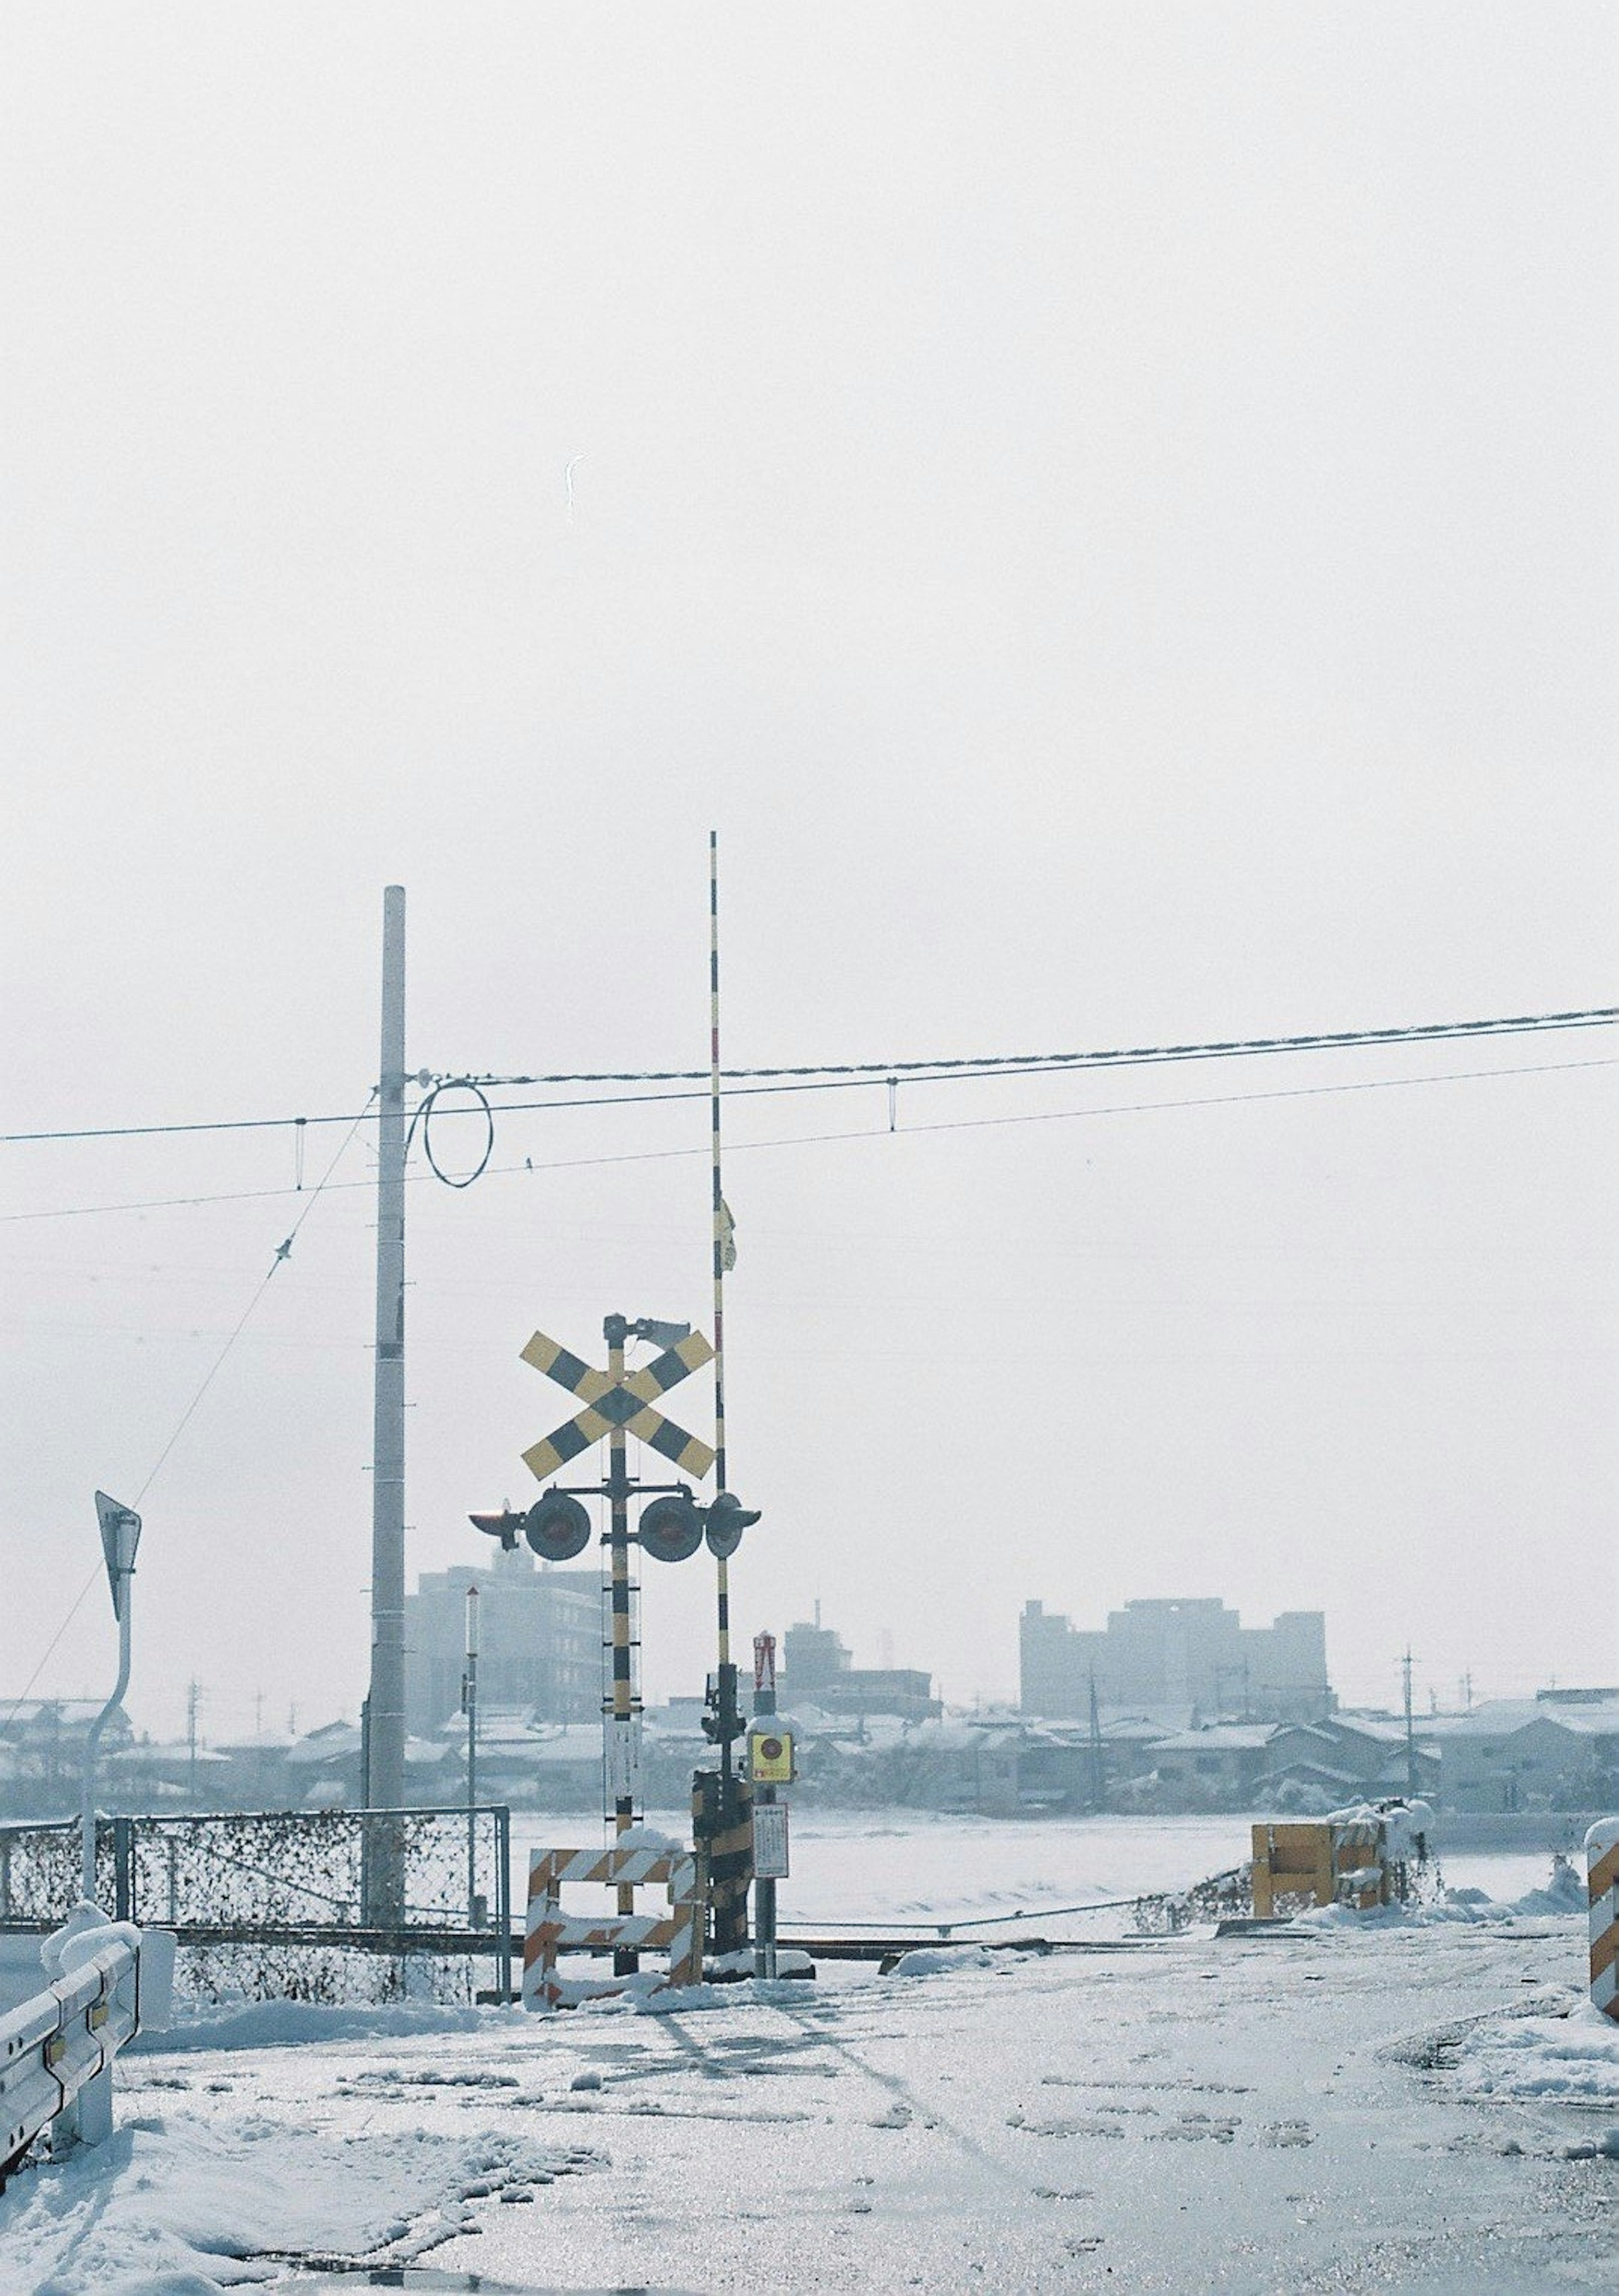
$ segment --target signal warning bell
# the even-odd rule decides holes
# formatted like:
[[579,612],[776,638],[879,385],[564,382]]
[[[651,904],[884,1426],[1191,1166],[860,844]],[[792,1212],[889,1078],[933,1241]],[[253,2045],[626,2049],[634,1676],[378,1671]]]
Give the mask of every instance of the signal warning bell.
[[503,1549],[510,1551],[514,1550],[525,1519],[521,1514],[509,1510],[497,1512],[472,1513],[469,1519],[474,1526],[486,1535],[498,1538]]
[[740,1546],[743,1529],[759,1521],[762,1511],[747,1509],[733,1493],[721,1491],[706,1510],[706,1537],[710,1551],[719,1559],[725,1559],[735,1554]]
[[567,1561],[581,1553],[591,1538],[591,1516],[577,1498],[552,1488],[530,1508],[521,1522],[526,1541],[537,1554],[551,1562]]
[[640,1518],[639,1537],[644,1551],[660,1562],[674,1563],[687,1559],[696,1553],[703,1541],[704,1518],[689,1492],[683,1491],[654,1499],[644,1508]]

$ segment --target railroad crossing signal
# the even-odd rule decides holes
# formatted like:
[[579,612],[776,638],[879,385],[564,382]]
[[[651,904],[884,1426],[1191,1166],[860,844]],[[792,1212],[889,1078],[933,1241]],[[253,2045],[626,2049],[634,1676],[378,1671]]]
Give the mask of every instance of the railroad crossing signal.
[[773,1729],[754,1731],[749,1739],[749,1771],[754,1783],[758,1785],[789,1784],[794,1782],[794,1743],[791,1733]]
[[684,1472],[699,1479],[707,1475],[716,1456],[712,1447],[685,1431],[655,1407],[660,1396],[713,1358],[714,1349],[701,1333],[692,1332],[642,1367],[617,1377],[591,1365],[537,1331],[521,1351],[521,1358],[581,1398],[585,1408],[521,1455],[536,1477],[544,1482],[580,1453],[620,1427]]

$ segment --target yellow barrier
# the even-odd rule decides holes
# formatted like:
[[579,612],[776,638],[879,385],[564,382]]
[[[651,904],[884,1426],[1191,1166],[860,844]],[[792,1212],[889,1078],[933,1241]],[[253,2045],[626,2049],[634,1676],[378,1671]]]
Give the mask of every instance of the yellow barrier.
[[1385,1851],[1385,1827],[1380,1820],[1321,1821],[1253,1824],[1252,1880],[1255,1916],[1273,1918],[1279,1899],[1304,1894],[1317,1907],[1342,1902],[1366,1911],[1390,1901],[1390,1879]]

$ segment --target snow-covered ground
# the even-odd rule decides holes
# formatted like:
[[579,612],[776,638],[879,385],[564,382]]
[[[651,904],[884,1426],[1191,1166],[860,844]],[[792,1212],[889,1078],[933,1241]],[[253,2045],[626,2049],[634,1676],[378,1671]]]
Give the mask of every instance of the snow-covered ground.
[[[791,1813],[792,1877],[779,1889],[781,1927],[824,1935],[859,1923],[905,1927],[1046,1913],[1050,1909],[1133,1898],[1146,1892],[1178,1890],[1247,1860],[1252,1821],[1246,1816],[1048,1817],[1012,1822],[906,1810],[795,1810]],[[1509,1903],[1546,1879],[1550,1862],[1548,1851],[1445,1854],[1440,1820],[1443,1877],[1449,1886],[1480,1888],[1491,1898]],[[518,1812],[512,1818],[514,1907],[524,1903],[530,1848],[595,1843],[602,1837],[599,1821],[576,1814],[553,1817]],[[1130,1926],[1092,1915],[1051,1931],[1083,1938]],[[648,1823],[677,1836],[691,1822],[677,1812],[653,1812]]]
[[[1424,1921],[1320,1919],[1289,1934],[1215,1939],[1207,1931],[1085,1955],[928,1948],[885,1978],[869,1965],[825,1965],[816,1983],[731,1988],[535,2019],[517,2011],[243,2009],[143,2043],[120,2062],[118,2134],[106,2149],[23,2172],[0,2203],[0,2292],[20,2296],[196,2296],[251,2282],[307,2296],[357,2284],[330,2267],[369,2257],[404,2284],[540,2290],[1121,2290],[1257,2296],[1414,2288],[1452,2296],[1518,2296],[1619,2285],[1619,2030],[1583,2000],[1584,1923],[1576,1915],[1470,1907]],[[957,1824],[907,1854],[926,1911],[948,1919],[973,1829]],[[1070,1882],[1075,1870],[1031,1829],[1010,1864],[1013,1883]],[[1217,1849],[1156,1876],[1132,1866],[1125,1886],[1186,1881],[1230,1859],[1231,1822]],[[812,1903],[809,1827],[794,1844],[806,1910],[827,1916],[849,1902]],[[462,2279],[399,2280],[409,2265]]]

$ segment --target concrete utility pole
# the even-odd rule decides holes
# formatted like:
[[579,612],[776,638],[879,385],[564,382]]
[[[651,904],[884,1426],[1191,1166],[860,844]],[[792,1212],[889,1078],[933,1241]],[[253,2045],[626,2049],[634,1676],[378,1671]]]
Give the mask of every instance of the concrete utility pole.
[[1409,1644],[1402,1661],[1407,1792],[1410,1798],[1416,1798],[1419,1782],[1413,1714],[1412,1677],[1413,1658]]
[[483,1910],[477,1890],[476,1816],[477,1806],[478,1665],[479,1641],[479,1590],[476,1582],[469,1581],[465,1595],[465,1645],[462,1702],[467,1730],[468,1892],[468,1917],[470,1928],[481,1928]]
[[405,894],[403,886],[385,888],[380,1040],[372,1589],[372,1637],[364,1803],[374,1809],[403,1806],[405,1755],[404,1680],[405,1268]]

